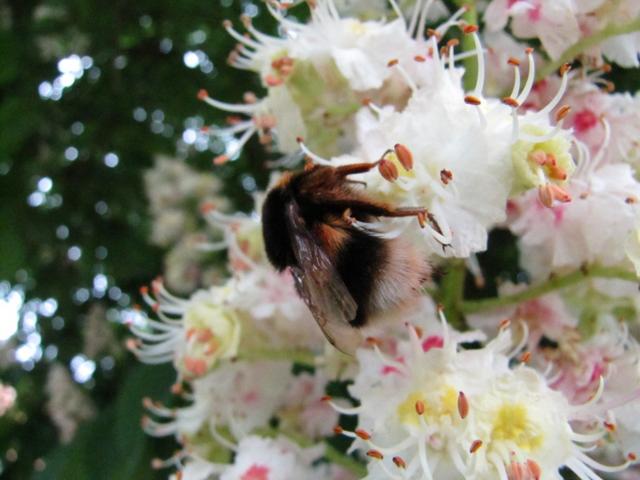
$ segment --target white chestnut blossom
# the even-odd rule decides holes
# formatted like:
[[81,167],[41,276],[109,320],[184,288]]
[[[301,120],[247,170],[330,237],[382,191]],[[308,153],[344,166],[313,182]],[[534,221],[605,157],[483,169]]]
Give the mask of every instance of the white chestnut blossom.
[[[483,96],[484,74],[484,61],[482,53],[476,54],[480,66],[476,84],[472,92],[465,93],[461,85],[461,71],[455,67],[455,51],[450,45],[447,59],[439,57],[436,39],[432,35],[430,43],[431,58],[427,61],[412,61],[413,75],[400,64],[396,65],[412,89],[412,94],[402,111],[370,104],[371,112],[364,110],[357,114],[358,136],[361,148],[357,156],[344,156],[333,160],[340,164],[362,161],[376,162],[381,159],[391,163],[398,176],[396,181],[388,182],[376,170],[359,176],[367,185],[367,191],[394,204],[426,207],[430,213],[424,229],[430,250],[442,256],[468,257],[472,253],[485,250],[488,230],[506,219],[506,202],[510,196],[535,187],[547,205],[571,200],[562,187],[575,166],[569,151],[573,140],[571,132],[562,128],[562,116],[555,125],[550,120],[550,114],[564,94],[567,82],[567,70],[563,71],[561,85],[553,98],[541,110],[518,113],[518,107],[525,102],[533,86],[535,67],[531,50],[527,52],[529,73],[521,90],[518,61],[512,60],[514,79],[511,95],[503,100]],[[406,168],[397,154],[398,145],[410,153],[412,167]],[[311,152],[302,144],[304,152],[317,163],[328,163]],[[401,230],[409,225],[405,220],[393,222]],[[472,31],[478,52],[481,48],[478,34]]]
[[293,153],[297,148],[295,138],[300,137],[310,138],[313,147],[326,154],[333,154],[352,148],[352,139],[340,132],[351,130],[352,115],[360,108],[360,99],[382,89],[395,72],[387,68],[388,61],[400,55],[410,58],[418,53],[419,47],[409,32],[403,18],[390,21],[363,21],[349,17],[341,17],[333,0],[320,0],[311,6],[311,17],[308,23],[299,23],[285,16],[283,12],[271,3],[267,3],[268,10],[279,23],[283,37],[273,37],[256,30],[248,17],[242,19],[249,36],[244,36],[235,30],[230,22],[225,22],[225,29],[239,42],[239,46],[230,56],[230,63],[237,68],[257,72],[268,92],[262,100],[250,95],[244,105],[233,105],[211,98],[206,91],[200,91],[199,98],[216,108],[251,117],[250,119],[238,119],[228,128],[210,128],[212,135],[224,137],[240,135],[239,140],[216,160],[221,163],[234,156],[254,133],[258,133],[264,142],[271,142],[271,132],[275,132],[277,148],[284,153]]
[[[608,2],[604,0],[492,0],[485,10],[484,19],[489,29],[494,31],[503,30],[511,18],[510,27],[516,37],[524,39],[539,39],[551,59],[558,59],[562,53],[585,37],[596,34],[608,28],[612,29],[625,24],[637,18],[640,13],[640,5],[633,0],[624,0],[617,2]],[[640,32],[632,32],[609,36],[586,53],[596,65],[602,64],[602,54],[609,60],[625,67],[635,67],[639,66],[638,54],[640,50]]]
[[602,155],[590,160],[588,152],[583,150],[583,159],[574,176],[568,183],[566,189],[573,201],[547,208],[541,204],[537,196],[529,192],[513,203],[514,214],[510,222],[510,228],[519,238],[519,243],[522,254],[522,264],[535,280],[545,278],[549,273],[579,268],[585,264],[597,263],[607,266],[623,266],[632,264],[625,251],[625,244],[636,229],[639,207],[640,185],[636,180],[631,166],[625,163],[598,165]]
[[155,160],[153,168],[146,171],[144,175],[145,190],[148,198],[153,219],[151,240],[154,244],[165,247],[172,245],[178,242],[183,235],[192,232],[196,229],[197,213],[192,211],[193,205],[205,202],[215,202],[219,209],[227,206],[227,201],[216,195],[220,188],[220,183],[216,177],[210,173],[198,172],[189,167],[183,160],[162,156],[158,156]]
[[[288,386],[292,380],[291,363],[286,361],[241,362],[225,363],[203,377],[192,382],[192,392],[186,397],[191,400],[191,405],[172,410],[148,399],[144,403],[150,415],[143,419],[143,427],[147,433],[156,436],[165,436],[174,435],[181,439],[190,452],[202,456],[220,450],[235,450],[235,440],[244,438],[256,429],[267,427],[269,421],[283,404]],[[165,463],[175,462],[177,458],[169,458]]]
[[593,74],[586,80],[572,81],[563,102],[570,106],[572,110],[567,117],[566,122],[573,130],[576,138],[587,146],[592,156],[597,155],[606,139],[607,134],[604,121],[608,124],[609,130],[608,147],[604,153],[605,161],[611,163],[623,162],[631,163],[637,170],[640,162],[640,153],[637,140],[640,136],[640,96],[627,93],[608,93],[598,88],[603,81],[598,74]]
[[96,414],[96,409],[91,399],[73,380],[66,367],[58,363],[54,363],[48,370],[45,389],[48,399],[46,403],[46,409],[49,416],[58,431],[59,438],[62,443],[69,443],[73,439],[80,424],[93,418]]
[[510,330],[504,328],[494,340],[481,349],[463,350],[445,335],[441,348],[423,348],[422,341],[414,331],[409,342],[403,344],[398,359],[389,358],[377,351],[359,350],[358,357],[361,371],[349,391],[361,404],[354,408],[334,407],[344,414],[358,414],[358,430],[341,432],[356,439],[354,446],[366,452],[369,458],[367,479],[406,478],[471,478],[475,479],[560,478],[559,469],[567,467],[581,478],[599,478],[595,471],[615,471],[627,468],[629,461],[618,467],[608,467],[597,462],[582,451],[607,433],[603,427],[596,427],[578,432],[572,428],[572,420],[589,415],[589,404],[572,406],[562,394],[551,389],[544,376],[526,365],[512,365],[512,356],[520,350],[522,343],[514,345]]
[[247,437],[239,443],[234,464],[223,472],[219,480],[253,479],[286,480],[294,478],[314,480],[319,480],[325,478],[320,471],[315,471],[311,463],[322,454],[322,450],[318,448],[303,449],[285,438],[280,437],[273,439],[254,437]]
[[282,422],[282,429],[301,432],[309,438],[314,439],[330,436],[338,420],[338,413],[323,400],[328,379],[321,371],[316,371],[315,374],[302,373],[295,377],[286,393],[284,408],[279,411],[278,415]]
[[131,339],[126,346],[144,362],[154,364],[172,361],[179,373],[179,379],[189,379],[201,377],[213,368],[219,360],[234,358],[238,352],[242,329],[240,314],[232,303],[236,293],[234,280],[229,281],[227,285],[197,291],[187,300],[172,295],[164,286],[161,280],[155,280],[152,284],[152,296],[146,286],[141,289],[142,295],[158,317],[157,321],[149,318],[130,322],[129,327],[138,339]]

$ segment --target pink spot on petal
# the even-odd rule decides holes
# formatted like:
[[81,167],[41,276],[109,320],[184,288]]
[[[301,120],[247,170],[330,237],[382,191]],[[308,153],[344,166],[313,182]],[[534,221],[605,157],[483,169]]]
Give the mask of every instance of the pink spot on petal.
[[593,368],[592,374],[591,375],[590,382],[600,381],[599,380],[602,375],[604,378],[605,370],[605,366],[600,363],[596,363]]
[[393,373],[399,373],[399,371],[396,367],[392,366],[384,366],[382,369],[382,373],[383,375],[387,375]]
[[545,90],[548,86],[549,81],[548,83],[547,79],[542,79],[534,83],[532,90],[536,92],[540,92]]
[[541,14],[541,5],[537,5],[533,8],[527,11],[528,18],[533,22],[536,22],[540,20],[542,15]]
[[[396,367],[392,365],[385,365],[381,370],[381,374],[385,375],[393,373],[401,373],[401,371]],[[401,357],[396,357],[395,360],[396,361],[403,364],[405,363],[404,357],[400,356]]]
[[427,352],[433,348],[442,348],[444,343],[443,342],[443,338],[440,336],[429,336],[424,340],[422,344],[422,348],[424,352]]
[[257,392],[255,391],[249,391],[242,396],[242,401],[247,404],[251,404],[255,403],[259,400],[259,396]]
[[269,480],[269,468],[265,466],[253,464],[240,478],[240,480]]
[[579,135],[580,134],[594,127],[598,124],[598,117],[593,111],[588,109],[584,109],[576,113],[573,121],[573,125]]
[[554,217],[554,225],[557,226],[562,223],[563,218],[564,214],[564,207],[562,206],[556,206],[552,208],[552,210]]

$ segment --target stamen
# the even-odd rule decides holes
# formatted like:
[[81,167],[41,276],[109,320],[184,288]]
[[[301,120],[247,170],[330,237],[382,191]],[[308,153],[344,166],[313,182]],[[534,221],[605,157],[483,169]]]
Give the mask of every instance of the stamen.
[[520,351],[524,348],[527,342],[529,334],[529,329],[527,323],[523,321],[518,322],[522,330],[522,337],[517,345],[513,348],[511,352],[507,353],[506,356],[512,358]]
[[538,194],[540,202],[546,207],[550,208],[553,206],[554,200],[558,201],[562,203],[566,203],[571,202],[572,198],[570,194],[560,187],[554,184],[550,183],[546,183],[546,184],[538,188]]
[[394,59],[387,63],[390,68],[392,67],[396,69],[401,75],[405,81],[414,94],[418,90],[416,84],[411,78],[408,73],[399,63],[398,59]]
[[611,130],[608,121],[602,116],[600,120],[603,126],[604,130],[604,138],[599,149],[597,153],[588,167],[588,172],[592,172],[601,165],[602,162],[605,158],[605,154],[610,142],[611,136]]
[[477,451],[479,450],[479,449],[483,444],[482,440],[476,439],[478,440],[474,440],[471,445],[469,451],[469,453],[473,454]]
[[614,473],[622,471],[629,467],[631,465],[631,461],[628,458],[623,464],[616,466],[610,466],[604,465],[596,461],[583,453],[578,451],[576,454],[577,459],[583,462],[587,466],[603,472],[610,473]]
[[469,412],[469,404],[464,392],[460,391],[458,397],[457,405],[459,414],[462,419],[466,418]]
[[417,27],[415,34],[415,38],[419,40],[423,39],[427,20],[428,12],[434,1],[435,0],[427,0],[426,4],[422,9]]
[[453,179],[453,174],[450,170],[444,169],[443,168],[440,172],[440,178],[441,182],[445,185],[448,185]]
[[436,28],[436,33],[439,38],[443,36],[450,27],[457,24],[460,18],[468,11],[468,7],[463,6],[452,15],[447,21]]
[[[478,52],[474,49],[472,50],[466,51],[455,55],[454,59],[456,62],[463,59],[477,56]],[[482,52],[483,54],[486,53],[486,49],[483,49]]]
[[242,35],[233,28],[233,23],[227,19],[223,21],[223,28],[236,40],[242,44],[257,50],[261,48],[261,44],[251,39],[246,36]]
[[416,28],[423,0],[417,0],[415,3],[407,31],[412,37]]
[[218,166],[222,165],[228,162],[230,158],[229,157],[228,155],[224,154],[215,157],[212,161],[213,165]]
[[586,443],[590,444],[598,441],[606,435],[606,431],[602,430],[595,433],[589,434],[581,434],[571,431],[569,432],[569,436],[573,442],[580,443]]
[[215,425],[211,425],[209,430],[214,440],[224,447],[234,452],[237,451],[237,445],[230,441],[225,437],[219,433]]
[[403,167],[406,171],[410,171],[413,167],[413,157],[411,151],[405,146],[401,144],[394,144],[394,150],[396,155],[399,161]]
[[477,31],[478,27],[474,25],[469,25],[462,30],[467,34],[470,33],[472,34],[477,53],[477,69],[478,67],[477,75],[476,84],[473,90],[472,95],[477,97],[481,97],[484,85],[485,76],[485,72],[484,55],[480,41]]
[[572,108],[568,105],[562,105],[557,111],[555,117],[556,122],[559,122],[565,118],[570,113],[571,109]]
[[254,112],[257,108],[257,104],[233,104],[221,101],[211,98],[206,90],[202,89],[198,93],[198,98],[206,103],[211,106],[218,109],[230,112],[243,113],[250,114]]
[[240,17],[244,26],[249,32],[252,35],[259,41],[263,43],[269,43],[284,44],[285,40],[280,38],[269,35],[263,33],[258,30],[253,26],[251,18],[247,15],[243,15]]
[[465,263],[467,267],[470,271],[473,277],[475,286],[479,289],[485,288],[486,281],[477,257],[477,255],[473,254],[467,258]]
[[374,103],[374,102],[367,98],[362,101],[362,104],[366,106],[379,117],[382,115],[382,108]]
[[561,84],[553,99],[541,110],[536,114],[543,115],[548,115],[556,106],[560,101],[565,94],[568,82],[568,74],[570,67],[567,63],[560,69],[561,77]]
[[523,352],[523,353],[520,357],[520,361],[523,363],[529,363],[529,362],[531,358],[532,354],[530,351],[525,351],[527,352]]
[[444,308],[442,304],[437,304],[437,311],[438,315],[442,328],[443,347],[449,346],[450,342],[450,338],[448,326],[446,318],[444,312]]
[[388,160],[383,157],[378,162],[378,170],[382,177],[388,181],[393,182],[398,179],[399,175],[398,170],[394,163]]
[[512,97],[503,97],[501,100],[502,103],[506,105],[514,108],[518,108],[520,106],[519,105],[516,99]]
[[407,467],[406,462],[399,456],[394,456],[392,459],[393,462],[396,466],[397,467],[401,469],[406,469]]
[[530,93],[534,83],[535,77],[535,62],[533,56],[533,49],[527,48],[525,51],[528,61],[528,73],[524,88],[520,94],[516,99],[518,104],[522,104],[528,97]]
[[236,143],[232,144],[232,148],[225,154],[217,156],[213,160],[214,165],[221,165],[225,163],[238,154],[242,150],[244,146],[249,140],[257,131],[257,127],[253,126],[248,128],[237,141]]
[[382,460],[384,457],[382,453],[376,450],[372,449],[366,452],[366,455],[372,458],[379,459],[377,460]]
[[481,104],[481,100],[477,97],[473,95],[468,95],[464,97],[464,99],[465,103],[476,106]]
[[[418,444],[419,453],[419,458],[423,473],[427,480],[433,480],[433,478],[429,466],[427,454],[426,449],[426,441],[420,441]],[[424,417],[420,417],[421,420]]]
[[[360,414],[362,408],[358,407],[349,408],[347,407],[342,407],[338,405],[331,400],[327,401],[327,403],[335,410],[339,413],[346,415],[356,415]],[[349,432],[345,431],[344,433],[345,435]]]
[[315,163],[321,165],[331,165],[331,162],[311,152],[305,144],[302,138],[298,136],[297,141],[299,146],[303,153]]
[[406,20],[403,14],[396,1],[397,0],[388,0],[391,6],[393,11],[394,11],[398,18],[402,20],[402,22],[406,30]]
[[269,87],[276,87],[282,85],[284,82],[284,80],[271,74],[267,74],[264,79],[265,80],[265,84]]

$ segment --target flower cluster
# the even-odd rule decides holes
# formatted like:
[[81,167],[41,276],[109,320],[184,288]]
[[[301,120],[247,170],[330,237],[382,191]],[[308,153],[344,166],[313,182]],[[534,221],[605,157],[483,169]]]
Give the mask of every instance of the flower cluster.
[[[145,363],[172,362],[176,370],[175,407],[145,399],[143,427],[151,436],[174,436],[181,447],[171,458],[154,460],[154,468],[173,467],[177,479],[265,480],[313,478],[559,480],[568,470],[582,480],[593,480],[610,473],[628,479],[640,454],[640,348],[636,340],[640,310],[637,288],[640,271],[640,96],[615,92],[606,58],[624,67],[637,66],[640,44],[637,2],[492,0],[483,12],[470,5],[452,13],[436,0],[408,2],[308,1],[308,21],[297,20],[298,2],[267,0],[263,6],[277,24],[277,36],[259,31],[248,17],[240,19],[244,33],[229,20],[222,25],[239,44],[229,55],[230,65],[257,74],[265,94],[246,93],[242,103],[228,103],[201,90],[197,96],[212,107],[229,113],[228,126],[209,125],[205,132],[226,142],[226,152],[212,160],[216,166],[235,161],[251,136],[283,156],[270,164],[273,186],[304,158],[306,168],[367,163],[371,168],[350,177],[354,188],[383,205],[419,208],[418,223],[405,217],[354,219],[347,208],[342,215],[358,230],[413,247],[435,267],[419,299],[360,328],[363,340],[352,358],[329,345],[297,291],[298,273],[273,269],[266,256],[261,221],[263,192],[256,194],[254,212],[228,214],[224,200],[209,197],[217,190],[213,179],[161,161],[149,175],[155,241],[168,247],[197,232],[189,248],[200,255],[226,251],[226,274],[198,256],[188,256],[193,277],[173,274],[169,260],[166,275],[140,290],[147,307],[130,315],[128,348]],[[487,274],[498,264],[516,272],[510,284]],[[538,52],[523,42],[531,39],[543,47]]]

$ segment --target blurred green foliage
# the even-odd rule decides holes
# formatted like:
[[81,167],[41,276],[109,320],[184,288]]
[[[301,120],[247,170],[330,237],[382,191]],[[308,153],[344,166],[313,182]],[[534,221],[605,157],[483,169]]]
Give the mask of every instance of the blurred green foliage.
[[[207,123],[220,122],[223,116],[196,100],[198,88],[207,88],[220,98],[237,102],[255,79],[252,75],[229,68],[224,61],[234,42],[220,26],[223,18],[236,18],[246,9],[256,12],[251,2],[172,0],[8,0],[0,5],[0,90],[2,94],[0,116],[0,279],[25,288],[25,300],[55,298],[58,306],[54,319],[39,315],[36,330],[41,337],[41,349],[54,344],[58,351],[55,360],[67,366],[81,348],[83,323],[90,306],[97,301],[107,309],[121,309],[137,302],[137,288],[162,272],[163,252],[148,242],[150,224],[141,174],[159,153],[174,156],[187,119],[200,114]],[[19,415],[0,419],[0,459],[3,478],[30,478],[36,465],[46,467],[33,478],[93,479],[98,478],[151,478],[149,463],[152,456],[170,456],[174,447],[145,437],[139,426],[142,395],[161,398],[173,380],[170,368],[142,368],[130,354],[118,355],[112,368],[97,368],[92,380],[83,386],[100,411],[95,421],[82,427],[70,445],[58,446],[57,434],[46,413],[44,386],[52,355],[23,368],[15,363],[2,370],[0,379],[17,387]],[[262,186],[267,178],[262,149],[254,141],[234,166],[219,168],[227,192],[242,209],[251,208],[252,198],[241,186],[241,174],[253,173]],[[61,73],[59,61],[72,55],[89,58],[91,66],[57,97],[52,91]],[[209,170],[214,153],[183,149],[181,153],[193,168]],[[78,288],[90,292],[96,274],[104,274],[117,293],[102,296],[78,295]],[[187,68],[184,53],[201,50],[211,59],[213,69]],[[20,330],[9,347],[16,348],[26,339]],[[38,193],[41,179],[51,179],[50,190]],[[111,325],[120,341],[126,329]],[[78,260],[68,250],[75,246],[82,252]],[[17,453],[17,461],[6,455],[11,448]]]

